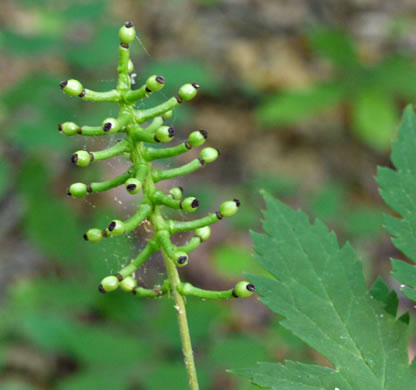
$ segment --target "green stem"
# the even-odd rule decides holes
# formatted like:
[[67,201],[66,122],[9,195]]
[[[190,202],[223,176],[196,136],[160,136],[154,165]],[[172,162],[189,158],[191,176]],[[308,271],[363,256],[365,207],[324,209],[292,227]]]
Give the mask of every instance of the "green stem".
[[96,126],[82,126],[80,129],[80,134],[84,136],[101,136],[108,135],[108,133],[103,131],[102,127]]
[[185,175],[189,174],[202,167],[201,161],[199,159],[195,159],[190,162],[180,167],[161,171],[162,170],[152,169],[153,181],[158,182],[162,180],[166,180]]
[[131,275],[133,273],[154,253],[158,250],[158,248],[155,244],[155,240],[151,239],[146,246],[140,253],[136,258],[134,261],[133,261],[128,265],[119,271],[119,274],[124,278]]
[[147,161],[152,161],[158,159],[168,158],[180,155],[188,151],[189,149],[186,145],[186,143],[182,143],[182,144],[172,147],[160,149],[156,148],[148,147],[146,152],[145,157]]
[[118,103],[120,99],[120,95],[118,91],[117,90],[113,90],[104,92],[98,92],[87,89],[85,89],[85,95],[81,98],[84,100],[96,102],[107,102]]
[[154,132],[160,127],[161,127],[164,122],[163,118],[161,116],[157,116],[159,117],[154,118],[150,124],[144,130],[151,133]]
[[144,98],[148,93],[146,90],[146,85],[145,83],[142,87],[136,90],[131,91],[131,90],[126,93],[125,97],[125,101],[128,103],[134,103]]
[[137,123],[142,123],[157,116],[163,115],[166,112],[171,110],[179,104],[177,98],[173,97],[167,101],[157,106],[147,109],[143,110],[139,110],[134,112]]
[[115,178],[106,181],[100,182],[94,182],[90,184],[90,188],[93,193],[99,192],[103,192],[116,187],[125,183],[125,181],[133,175],[133,172],[130,168],[128,171],[121,175]]
[[192,237],[190,241],[185,244],[184,246],[178,247],[176,248],[179,250],[183,251],[187,253],[191,252],[198,248],[202,242],[201,238],[196,236],[194,237]]
[[190,221],[174,221],[172,220],[168,221],[168,225],[170,233],[173,234],[192,230],[196,229],[216,223],[220,220],[215,212],[211,214],[202,218]]
[[188,379],[190,390],[199,390],[196,369],[192,347],[189,330],[184,299],[178,290],[178,286],[181,284],[177,269],[174,263],[167,255],[164,250],[161,250],[165,262],[167,273],[171,287],[175,305],[179,327],[180,335],[182,343],[182,348]]
[[197,297],[203,299],[229,299],[236,298],[235,293],[233,295],[234,289],[227,290],[223,291],[211,291],[198,288],[189,283],[180,283],[177,287],[177,289],[181,295],[186,296],[192,296]]
[[94,157],[94,161],[100,161],[108,159],[119,155],[129,150],[129,143],[124,140],[117,143],[111,147],[107,149],[101,151],[91,152]]
[[125,229],[126,233],[127,233],[133,230],[149,216],[151,212],[152,207],[148,204],[143,202],[137,211],[137,212],[125,221],[124,222]]

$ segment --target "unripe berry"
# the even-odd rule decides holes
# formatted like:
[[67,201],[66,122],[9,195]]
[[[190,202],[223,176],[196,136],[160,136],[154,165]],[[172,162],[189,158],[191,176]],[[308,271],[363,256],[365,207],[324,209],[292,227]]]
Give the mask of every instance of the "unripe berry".
[[188,83],[180,87],[178,94],[179,98],[184,99],[182,100],[188,101],[192,99],[196,96],[197,92],[198,88],[199,90],[199,85],[195,83],[191,84]]
[[103,131],[108,133],[110,134],[116,132],[120,129],[120,125],[117,119],[113,118],[106,118],[102,123],[102,127]]
[[178,267],[182,267],[186,265],[188,262],[189,258],[187,253],[182,251],[179,251],[174,253],[173,260],[176,264]]
[[71,185],[68,190],[68,194],[73,196],[77,198],[81,198],[87,195],[88,189],[87,185],[84,183],[79,182]]
[[204,226],[206,227],[199,228],[194,231],[195,235],[201,239],[202,241],[206,241],[210,238],[211,234],[211,230],[209,226]]
[[131,194],[135,194],[139,193],[142,187],[142,184],[138,179],[134,178],[129,178],[125,183],[126,190]]
[[162,126],[158,128],[155,133],[155,139],[160,142],[170,142],[173,138],[175,134],[175,132],[174,128],[166,126]]
[[240,201],[237,199],[235,199],[231,201],[227,201],[221,204],[220,209],[220,214],[225,217],[230,217],[236,214],[240,205]]
[[173,113],[173,111],[171,110],[168,111],[163,114],[164,119],[168,119],[172,117]]
[[182,187],[175,187],[171,189],[170,189],[169,193],[172,197],[172,198],[176,200],[180,200],[181,199],[183,194],[183,190]]
[[128,45],[134,41],[136,36],[136,33],[133,22],[126,22],[124,26],[119,30],[119,37],[122,44]]
[[130,75],[134,70],[134,65],[132,61],[130,59],[128,62],[127,70]]
[[200,203],[198,199],[194,197],[186,197],[181,203],[181,207],[184,211],[189,212],[195,212],[197,209]]
[[137,282],[133,277],[129,276],[125,278],[120,282],[120,286],[123,291],[130,292],[137,286]]
[[219,151],[216,149],[211,147],[207,147],[201,150],[200,156],[204,161],[209,163],[214,161],[218,158],[219,154]]
[[103,238],[103,234],[101,230],[96,228],[95,228],[88,230],[84,235],[84,239],[93,243],[95,243],[100,242]]
[[89,165],[92,160],[92,158],[91,154],[85,151],[81,150],[76,152],[72,155],[72,159],[71,159],[73,163],[81,167],[84,167]]
[[191,146],[200,146],[205,143],[205,142],[207,138],[208,134],[206,130],[198,130],[200,131],[195,131],[190,134],[188,138],[188,141]]
[[254,292],[256,287],[252,284],[248,282],[244,281],[239,281],[236,285],[233,290],[233,294],[235,297],[239,297],[243,298],[251,296]]
[[71,80],[67,80],[60,83],[60,86],[64,93],[65,93],[70,96],[78,96],[82,93],[83,89],[82,85],[79,81],[74,79],[69,79]]
[[149,90],[153,92],[156,92],[160,90],[164,87],[165,80],[163,76],[162,76],[153,75],[149,77],[146,82],[146,85]]
[[110,235],[113,236],[117,236],[122,235],[125,231],[125,227],[123,222],[119,220],[113,220],[108,226],[107,230],[108,230]]
[[79,129],[78,125],[73,122],[67,122],[60,124],[58,127],[59,131],[62,131],[62,133],[68,136],[72,136],[77,134],[79,130]]
[[102,280],[100,285],[99,286],[99,291],[103,293],[113,291],[117,289],[119,285],[119,281],[117,277],[115,276],[107,276]]

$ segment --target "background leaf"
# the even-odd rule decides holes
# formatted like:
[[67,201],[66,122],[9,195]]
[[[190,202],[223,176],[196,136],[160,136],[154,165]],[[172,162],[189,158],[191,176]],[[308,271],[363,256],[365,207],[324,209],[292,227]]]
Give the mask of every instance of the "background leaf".
[[[393,143],[392,153],[391,157],[395,170],[383,167],[379,167],[377,180],[380,186],[380,193],[384,200],[401,218],[390,216],[385,216],[385,225],[387,230],[392,236],[392,240],[395,246],[402,252],[414,263],[416,263],[416,157],[415,153],[416,147],[416,116],[412,107],[408,106],[405,111],[404,116],[399,131],[398,140]],[[409,287],[403,290],[404,294],[416,301],[416,266],[412,266],[398,261],[393,261],[394,275],[397,279]]]
[[263,226],[265,234],[252,233],[260,264],[277,279],[255,276],[249,277],[262,297],[261,301],[273,311],[283,316],[282,325],[319,352],[334,365],[335,369],[289,362],[285,364],[262,364],[257,368],[235,371],[241,375],[250,377],[256,384],[275,389],[296,390],[303,389],[350,389],[359,390],[412,389],[416,384],[416,366],[409,366],[407,351],[407,324],[398,320],[386,310],[386,303],[373,298],[366,290],[360,262],[349,245],[339,248],[336,238],[318,219],[314,224],[310,224],[305,214],[293,210],[266,194],[267,209]]

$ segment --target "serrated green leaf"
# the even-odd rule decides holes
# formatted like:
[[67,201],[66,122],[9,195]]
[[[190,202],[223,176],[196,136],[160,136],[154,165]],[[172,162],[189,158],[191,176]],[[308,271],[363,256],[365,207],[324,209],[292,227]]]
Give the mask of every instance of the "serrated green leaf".
[[299,211],[295,211],[266,194],[267,207],[263,227],[265,234],[253,233],[253,238],[259,262],[277,279],[255,276],[250,277],[261,297],[261,301],[273,311],[283,316],[282,325],[319,352],[332,363],[335,369],[289,362],[283,364],[262,364],[256,368],[240,371],[236,370],[238,374],[250,377],[256,384],[277,390],[332,390],[337,388],[343,390],[410,390],[416,388],[416,366],[409,366],[407,347],[407,326],[403,321],[399,321],[385,310],[386,303],[373,298],[366,289],[360,261],[348,244],[340,248],[334,233],[329,232],[325,225],[318,220],[311,224],[306,215]]
[[[416,116],[412,107],[408,106],[405,110],[403,119],[399,130],[398,139],[393,144],[391,157],[395,170],[383,167],[379,167],[377,181],[380,187],[380,193],[384,200],[402,219],[391,216],[385,216],[385,224],[387,231],[391,234],[394,245],[412,261],[416,264],[416,156],[415,152],[416,148]],[[408,297],[416,301],[416,266],[410,265],[393,259],[394,276],[402,283],[408,286],[403,292]]]

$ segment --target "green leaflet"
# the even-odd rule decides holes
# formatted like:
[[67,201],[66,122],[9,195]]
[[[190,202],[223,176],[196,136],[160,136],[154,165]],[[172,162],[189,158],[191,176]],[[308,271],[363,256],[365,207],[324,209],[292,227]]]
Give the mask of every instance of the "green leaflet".
[[[385,226],[387,230],[392,236],[392,240],[395,246],[411,260],[416,263],[416,149],[416,116],[412,107],[408,106],[405,110],[404,115],[399,131],[398,140],[393,143],[391,159],[396,170],[379,166],[377,181],[380,186],[380,193],[384,200],[402,219],[390,216],[385,216]],[[396,260],[392,260],[394,270],[393,275],[402,283],[410,288],[404,288],[403,293],[411,299],[416,301],[416,266],[410,265],[401,261]]]
[[378,280],[371,295],[366,289],[360,261],[348,244],[340,248],[334,233],[330,233],[324,224],[318,220],[312,225],[305,214],[300,211],[295,211],[266,193],[267,209],[263,223],[264,234],[252,233],[259,263],[277,279],[251,275],[250,280],[255,284],[263,303],[276,313],[284,317],[281,324],[324,356],[332,363],[335,369],[291,362],[281,364],[261,363],[255,368],[233,371],[239,375],[249,377],[254,383],[267,388],[282,390],[409,390],[416,388],[416,365],[409,366],[407,348],[407,316],[401,321],[396,319],[397,297],[389,292],[383,282]]

